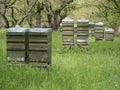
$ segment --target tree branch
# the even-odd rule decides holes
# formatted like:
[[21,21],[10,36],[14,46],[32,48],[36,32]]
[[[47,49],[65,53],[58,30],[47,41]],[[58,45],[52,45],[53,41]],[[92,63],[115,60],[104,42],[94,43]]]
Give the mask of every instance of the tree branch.
[[25,15],[19,20],[18,25],[22,25],[21,24],[27,16],[31,14],[31,12],[35,6],[38,1],[39,0],[35,0],[33,4],[28,11],[26,15]]

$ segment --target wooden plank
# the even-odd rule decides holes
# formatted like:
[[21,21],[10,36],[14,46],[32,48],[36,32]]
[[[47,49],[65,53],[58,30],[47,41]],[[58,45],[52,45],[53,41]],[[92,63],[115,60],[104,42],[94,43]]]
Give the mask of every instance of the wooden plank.
[[18,51],[20,50],[16,51],[18,50],[14,51],[9,51],[8,49],[7,54],[7,56],[10,57],[19,57],[17,58],[22,57],[24,58],[25,56],[25,51]]
[[62,31],[62,35],[74,35],[74,31]]
[[24,36],[25,34],[25,32],[7,32],[7,36]]
[[40,52],[39,50],[39,53],[35,51],[29,51],[29,62],[35,62],[36,64],[36,62],[40,63],[44,63],[42,62],[47,63],[48,62],[48,58],[49,54],[46,52],[41,52],[43,51]]
[[88,22],[77,22],[77,27],[82,27],[80,26],[85,27],[89,27],[89,26]]
[[86,42],[77,42],[77,45],[88,46],[88,43]]
[[74,31],[74,27],[69,27],[71,26],[68,27],[67,25],[66,27],[62,27],[62,31],[68,31],[66,30],[70,31]]
[[51,48],[51,44],[41,44],[37,43],[39,44],[31,43],[29,45],[29,49],[34,49],[38,48],[36,49],[43,48],[47,48],[47,49]]
[[29,40],[36,40],[36,39],[40,41],[41,40],[48,40],[48,37],[46,36],[31,36],[33,35],[29,36]]
[[70,23],[68,22],[66,23],[62,22],[62,27],[74,27],[74,23]]
[[7,43],[7,48],[18,49],[25,49],[25,44],[23,43]]
[[7,40],[7,43],[24,43],[26,41],[23,40],[19,40],[21,41],[17,40]]
[[48,32],[29,32],[29,36],[47,36],[51,33],[50,32],[46,33]]
[[46,40],[29,40],[29,43],[35,43],[38,44],[36,43],[42,44],[46,44],[50,43]]
[[89,35],[89,31],[88,31],[80,30],[82,31],[77,31],[77,35]]
[[104,31],[102,30],[95,30],[95,33],[104,33]]
[[104,38],[104,34],[102,33],[95,33],[95,38],[102,38],[103,39]]
[[103,26],[99,27],[97,27],[96,25],[95,30],[104,30],[104,27]]
[[77,35],[77,39],[84,39],[82,40],[87,39],[88,39],[88,35]]
[[62,44],[65,45],[73,45],[74,43],[73,42],[69,42],[65,41],[65,43],[63,40]]
[[81,31],[81,30],[85,31],[89,31],[89,27],[77,27],[77,31]]
[[72,36],[62,36],[62,41],[66,41],[69,42],[69,41],[73,42],[74,41],[74,37]]

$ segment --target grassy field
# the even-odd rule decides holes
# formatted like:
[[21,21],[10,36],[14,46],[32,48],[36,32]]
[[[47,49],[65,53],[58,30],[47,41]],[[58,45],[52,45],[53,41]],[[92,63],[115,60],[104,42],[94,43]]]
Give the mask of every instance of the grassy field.
[[61,45],[61,40],[60,33],[58,32],[53,32],[53,37],[52,46],[53,44],[52,51],[52,66],[51,66],[47,68],[42,68],[32,67],[28,65],[21,66],[17,66],[13,64],[12,66],[7,66],[6,57],[6,41],[5,32],[4,30],[0,30],[0,90],[120,90],[120,37],[117,36],[113,42],[107,42],[103,41],[95,42],[93,38],[90,38],[89,44],[89,48],[87,49],[83,49],[76,46],[75,46],[70,50],[64,49]]

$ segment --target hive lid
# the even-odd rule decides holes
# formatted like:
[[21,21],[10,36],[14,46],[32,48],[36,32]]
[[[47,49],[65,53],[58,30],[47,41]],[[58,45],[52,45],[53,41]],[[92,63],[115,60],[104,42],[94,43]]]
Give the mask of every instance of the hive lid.
[[95,23],[93,22],[89,22],[89,25],[95,25]]
[[12,27],[14,28],[9,28],[5,31],[10,32],[25,32],[29,29],[26,28],[18,27]]
[[47,32],[51,32],[53,30],[50,28],[32,28],[28,30],[30,31],[28,32],[44,32],[42,33]]
[[106,29],[105,32],[114,32],[114,29],[110,28],[108,29]]
[[99,26],[103,26],[105,24],[102,22],[97,22],[99,23],[95,23],[95,25]]
[[66,18],[61,21],[63,22],[74,22],[74,20],[70,18]]
[[89,20],[88,20],[84,18],[82,19],[77,20],[77,22],[89,22]]

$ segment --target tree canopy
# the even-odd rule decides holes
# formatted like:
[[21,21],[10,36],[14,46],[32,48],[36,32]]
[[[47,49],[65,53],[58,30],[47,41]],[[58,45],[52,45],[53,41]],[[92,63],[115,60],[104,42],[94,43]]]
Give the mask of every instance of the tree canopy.
[[117,31],[119,26],[120,26],[120,4],[119,0],[0,0],[0,25],[3,26],[7,28],[12,27],[16,25],[20,25],[21,26],[25,25],[31,27],[50,27],[54,29],[55,31],[58,28],[63,18],[64,19],[66,17],[70,17],[75,19],[79,19],[83,17],[95,22],[101,21],[106,23],[106,26],[113,28]]

